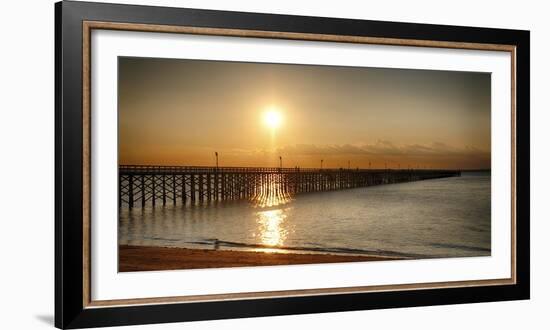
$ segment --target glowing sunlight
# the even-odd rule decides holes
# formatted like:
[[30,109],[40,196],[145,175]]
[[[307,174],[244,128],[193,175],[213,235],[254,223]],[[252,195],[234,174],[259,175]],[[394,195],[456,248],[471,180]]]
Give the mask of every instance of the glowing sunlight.
[[258,218],[260,234],[261,243],[268,246],[281,246],[284,242],[288,233],[283,225],[285,221],[286,217],[285,210],[279,209],[277,210],[271,210],[258,212]]
[[281,114],[276,107],[271,107],[264,113],[263,120],[266,126],[273,130],[281,126],[282,120],[282,116]]

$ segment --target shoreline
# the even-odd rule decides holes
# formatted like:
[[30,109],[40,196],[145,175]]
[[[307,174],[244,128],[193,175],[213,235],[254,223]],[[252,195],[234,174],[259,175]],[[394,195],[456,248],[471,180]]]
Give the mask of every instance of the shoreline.
[[404,258],[393,257],[326,254],[288,253],[276,253],[245,251],[193,249],[173,247],[161,247],[126,245],[119,245],[119,272],[171,270],[187,269],[239,267],[264,266],[310,264],[353,262],[399,260]]

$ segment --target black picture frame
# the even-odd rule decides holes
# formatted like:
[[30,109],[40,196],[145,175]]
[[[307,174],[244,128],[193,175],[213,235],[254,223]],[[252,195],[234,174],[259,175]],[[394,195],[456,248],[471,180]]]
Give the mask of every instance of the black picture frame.
[[[388,22],[204,10],[63,1],[55,4],[55,237],[55,326],[61,328],[78,328],[219,319],[361,310],[387,308],[528,299],[530,294],[530,209],[530,138],[529,134],[530,102],[530,31]],[[84,199],[83,146],[83,21],[95,21],[267,31],[397,39],[511,45],[516,48],[516,113],[515,138],[516,154],[515,206],[516,226],[516,283],[512,285],[493,285],[412,290],[336,294],[219,301],[140,305],[94,308],[85,307],[84,286],[83,227]]]

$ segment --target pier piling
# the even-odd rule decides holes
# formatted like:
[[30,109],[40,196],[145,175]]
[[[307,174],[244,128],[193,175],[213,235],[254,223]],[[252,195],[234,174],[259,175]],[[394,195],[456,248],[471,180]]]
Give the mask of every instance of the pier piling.
[[[462,172],[455,170],[420,170],[404,169],[400,170],[384,169],[330,169],[324,168],[318,169],[286,168],[278,167],[274,168],[262,167],[216,167],[120,165],[119,170],[119,207],[134,208],[136,200],[141,207],[149,205],[156,206],[156,199],[161,197],[163,206],[167,205],[167,199],[175,206],[179,198],[183,206],[188,206],[217,201],[247,199],[251,200],[268,199],[274,196],[290,196],[305,193],[357,188],[385,184],[397,183],[460,176]],[[158,192],[163,195],[157,197]]]

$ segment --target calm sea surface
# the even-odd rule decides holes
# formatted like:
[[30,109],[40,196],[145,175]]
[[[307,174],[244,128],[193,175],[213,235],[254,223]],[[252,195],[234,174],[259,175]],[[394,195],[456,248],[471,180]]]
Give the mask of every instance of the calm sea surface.
[[296,196],[284,205],[262,208],[245,201],[212,203],[202,206],[171,206],[128,210],[124,208],[120,209],[119,230],[119,244],[177,247],[201,249],[244,250],[301,253],[362,254],[415,257],[454,257],[491,255],[490,199],[490,173],[474,172],[457,177],[345,190],[313,193]]

